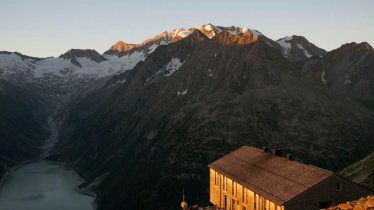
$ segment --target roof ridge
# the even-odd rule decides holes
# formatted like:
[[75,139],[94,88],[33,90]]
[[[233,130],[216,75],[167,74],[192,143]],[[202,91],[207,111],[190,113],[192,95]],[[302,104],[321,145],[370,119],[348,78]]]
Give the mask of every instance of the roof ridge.
[[[301,185],[305,187],[310,187],[308,186],[303,184],[295,181],[279,174],[275,173],[275,172],[264,167],[259,166],[258,164],[249,162],[244,159],[241,158],[234,155],[232,156],[247,163],[251,165],[254,165],[255,167],[263,169],[269,172],[270,173],[283,178],[292,182],[294,182]],[[271,155],[273,154],[265,153],[263,154],[267,155]]]
[[280,156],[276,156],[270,153],[266,153],[262,150],[251,146],[242,146],[242,147],[226,155],[210,164],[209,167],[220,172],[224,175],[233,179],[257,193],[266,197],[267,197],[275,203],[282,204],[292,199],[299,194],[315,186],[323,180],[335,174],[332,172],[316,167],[295,161],[287,160],[287,158]]

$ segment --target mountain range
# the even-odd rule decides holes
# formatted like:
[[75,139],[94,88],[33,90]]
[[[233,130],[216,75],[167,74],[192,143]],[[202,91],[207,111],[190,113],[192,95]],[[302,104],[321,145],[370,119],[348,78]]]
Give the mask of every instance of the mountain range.
[[[45,124],[48,116],[52,116],[58,123],[60,132],[59,141],[50,159],[67,162],[88,179],[86,185],[98,192],[99,209],[176,209],[180,200],[180,192],[184,188],[190,203],[205,204],[208,200],[208,164],[225,154],[243,145],[250,145],[258,147],[281,147],[287,153],[293,153],[297,160],[331,170],[338,171],[363,158],[374,150],[374,80],[374,49],[367,43],[350,43],[328,52],[316,46],[301,36],[286,37],[275,41],[256,30],[232,26],[228,27],[205,24],[199,28],[181,29],[165,32],[139,44],[129,44],[119,40],[102,55],[94,50],[72,49],[58,57],[36,58],[9,52],[0,52],[0,106],[13,107],[6,111],[1,110],[0,121],[11,127],[0,132],[2,144],[0,162],[1,172],[36,155],[42,140],[47,134]],[[15,133],[21,137],[11,138]]]

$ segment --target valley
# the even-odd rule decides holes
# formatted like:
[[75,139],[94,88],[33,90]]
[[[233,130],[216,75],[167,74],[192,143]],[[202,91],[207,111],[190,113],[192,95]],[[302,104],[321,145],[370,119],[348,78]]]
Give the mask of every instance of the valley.
[[[138,209],[174,209],[180,204],[181,190],[185,190],[190,203],[208,204],[209,169],[207,165],[218,158],[244,145],[257,147],[282,148],[285,153],[292,153],[296,160],[337,172],[369,155],[374,149],[374,111],[370,104],[374,97],[374,49],[367,43],[350,43],[328,53],[300,36],[287,37],[274,41],[255,29],[236,27],[225,27],[206,24],[198,28],[180,29],[162,33],[139,44],[130,44],[118,42],[102,55],[94,50],[72,49],[58,57],[36,58],[9,52],[0,52],[0,124],[4,127],[0,131],[0,174],[25,161],[41,156],[42,160],[31,162],[10,173],[11,179],[20,179],[28,183],[32,179],[42,179],[51,180],[42,187],[47,190],[51,188],[56,176],[63,177],[59,187],[63,189],[67,199],[78,199],[77,209],[90,209],[91,198],[71,191],[82,182],[77,174],[52,161],[66,164],[88,180],[82,184],[97,193],[96,201],[99,210]],[[0,210],[3,199],[11,201],[14,197],[4,197],[1,192],[9,190],[15,183],[9,181],[0,190]],[[31,200],[55,203],[52,198],[42,197],[48,191],[43,191],[38,198],[31,196]],[[12,187],[29,193],[36,188],[28,185]],[[28,201],[29,195],[23,195]],[[74,201],[63,201],[68,204]]]

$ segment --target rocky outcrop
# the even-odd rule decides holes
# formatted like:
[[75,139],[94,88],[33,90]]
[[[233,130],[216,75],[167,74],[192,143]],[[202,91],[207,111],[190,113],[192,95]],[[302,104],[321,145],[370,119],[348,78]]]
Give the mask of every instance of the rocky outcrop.
[[277,40],[277,43],[281,46],[282,50],[281,53],[289,60],[293,62],[300,62],[312,57],[313,56],[321,57],[325,55],[326,51],[325,50],[318,47],[308,41],[305,37],[295,35],[291,37],[287,37]]
[[362,103],[370,108],[374,108],[374,50],[368,43],[365,42],[361,43],[351,43],[343,45],[339,48],[328,53],[321,58],[312,58],[305,63],[301,69],[301,73],[318,81],[323,85],[335,92],[341,94],[360,100]]
[[89,49],[72,49],[59,56],[59,58],[63,58],[64,59],[69,60],[75,65],[82,67],[80,63],[77,60],[77,58],[86,58],[96,62],[99,63],[106,60],[103,56],[98,53],[97,51]]
[[333,207],[331,207],[325,210],[373,210],[374,208],[374,195],[369,195],[369,196],[361,198],[357,200],[345,203],[343,203]]
[[338,173],[342,176],[345,177],[370,189],[374,192],[374,152],[363,159],[347,167]]

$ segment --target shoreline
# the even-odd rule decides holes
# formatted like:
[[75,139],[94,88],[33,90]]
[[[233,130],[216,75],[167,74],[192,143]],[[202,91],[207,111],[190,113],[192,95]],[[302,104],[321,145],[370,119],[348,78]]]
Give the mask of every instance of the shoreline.
[[13,172],[19,168],[34,161],[40,160],[39,159],[39,157],[37,157],[27,160],[23,161],[20,163],[8,169],[6,169],[2,177],[0,177],[0,188],[2,187],[6,180],[7,176],[9,176],[9,174]]
[[47,123],[50,133],[50,135],[40,147],[38,148],[42,151],[37,156],[31,159],[23,161],[20,163],[10,168],[5,170],[4,174],[0,178],[0,189],[6,181],[8,176],[13,172],[22,167],[33,162],[40,161],[44,161],[61,166],[64,170],[71,171],[77,174],[81,182],[78,186],[74,187],[74,191],[80,194],[94,198],[91,204],[93,210],[98,210],[98,198],[99,192],[89,187],[96,188],[90,184],[95,183],[95,180],[89,182],[90,179],[81,172],[74,166],[66,162],[62,162],[55,160],[48,159],[50,156],[55,146],[58,142],[59,130],[57,124],[53,118],[53,115],[48,117]]
[[94,190],[83,187],[81,190],[80,186],[81,186],[88,182],[84,175],[80,173],[73,167],[68,164],[69,163],[56,161],[46,159],[39,156],[35,158],[21,162],[21,163],[14,166],[5,171],[3,175],[0,179],[0,189],[7,180],[7,177],[13,172],[22,167],[33,162],[41,161],[45,161],[50,163],[53,164],[61,166],[64,170],[71,171],[72,171],[78,175],[79,179],[82,183],[80,184],[74,188],[74,191],[80,194],[90,197],[94,198],[92,202],[91,203],[93,210],[97,210],[98,208],[98,201],[97,203],[98,197],[98,192]]

